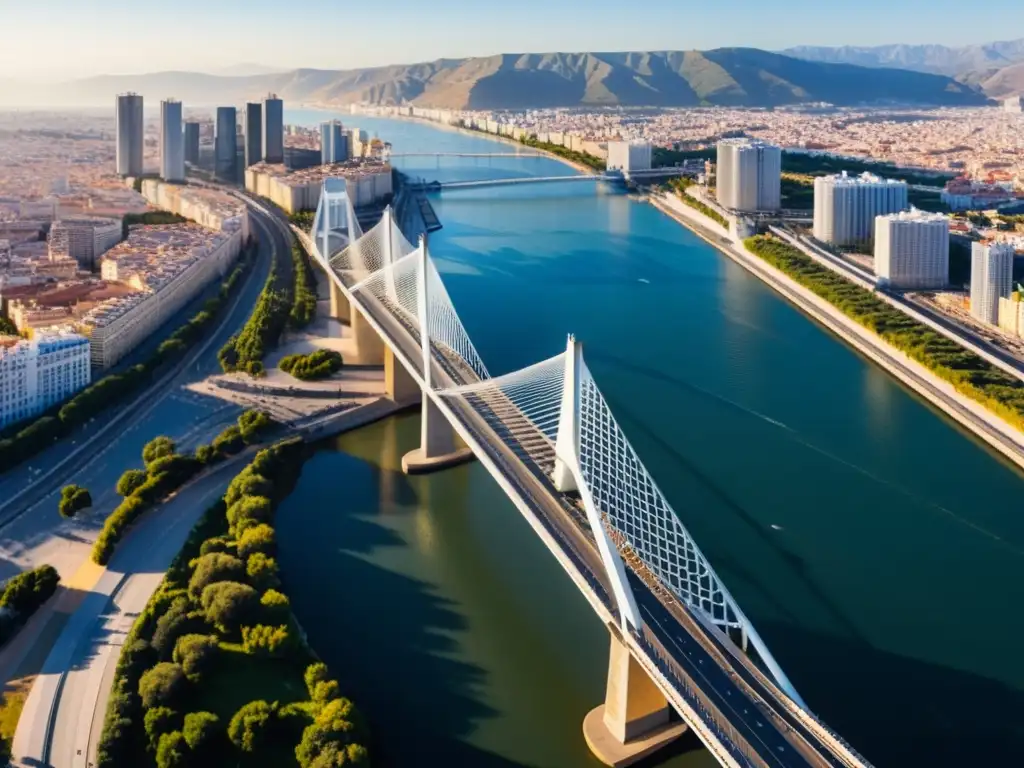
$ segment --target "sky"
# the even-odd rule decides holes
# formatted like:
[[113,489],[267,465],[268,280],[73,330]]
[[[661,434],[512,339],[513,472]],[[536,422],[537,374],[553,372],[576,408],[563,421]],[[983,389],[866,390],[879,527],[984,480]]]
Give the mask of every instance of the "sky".
[[1024,36],[1023,0],[986,0],[983,14],[969,14],[969,23],[956,23],[965,16],[964,0],[507,0],[297,0],[0,0],[0,25],[5,32],[0,50],[0,80],[59,80],[103,74],[123,74],[176,70],[216,72],[241,63],[255,63],[282,70],[303,67],[342,69],[510,52],[694,49],[740,46],[777,50],[796,45],[874,45],[898,42],[963,45]]

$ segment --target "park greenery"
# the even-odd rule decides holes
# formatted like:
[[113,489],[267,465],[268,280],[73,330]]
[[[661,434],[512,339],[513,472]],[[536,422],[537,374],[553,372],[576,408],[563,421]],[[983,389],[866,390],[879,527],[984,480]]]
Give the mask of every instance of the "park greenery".
[[1024,430],[1024,382],[1002,371],[943,335],[916,321],[884,301],[872,292],[853,283],[814,261],[797,249],[782,241],[768,236],[756,236],[745,241],[746,249],[761,258],[840,310],[844,314],[875,333],[893,347],[909,356],[949,383],[960,393],[976,401],[1018,429]]
[[51,565],[44,565],[32,570],[23,572],[11,578],[4,584],[0,598],[0,645],[6,643],[14,634],[56,590],[60,580],[57,572]]
[[289,318],[290,324],[294,329],[300,329],[309,325],[316,316],[317,306],[317,288],[316,281],[308,255],[293,237],[292,250],[293,270],[294,274],[293,301]]
[[703,214],[726,229],[729,229],[729,222],[721,213],[686,193],[686,189],[694,184],[693,180],[683,177],[671,180],[668,184],[672,190],[674,190],[679,200],[685,204]]
[[342,369],[343,363],[342,356],[336,351],[324,349],[319,349],[309,354],[295,354],[284,357],[279,364],[280,369],[303,381],[323,379]]
[[308,209],[304,209],[288,215],[291,224],[301,229],[305,232],[309,232],[312,228],[315,215],[315,210]]
[[247,250],[239,264],[221,284],[218,295],[206,301],[200,311],[168,337],[146,360],[121,372],[107,375],[97,380],[61,405],[56,406],[28,423],[7,431],[0,441],[0,472],[10,469],[43,450],[54,442],[68,435],[76,428],[98,416],[113,405],[125,403],[127,399],[158,379],[170,365],[178,361],[208,334],[215,320],[226,309],[229,299],[240,289],[241,278],[248,266],[251,251]]
[[92,499],[89,492],[86,488],[72,484],[62,488],[61,496],[58,507],[59,514],[65,518],[72,518],[79,512],[92,506]]
[[270,272],[249,318],[239,333],[231,337],[220,351],[218,357],[222,368],[225,372],[244,371],[255,377],[265,375],[263,359],[267,351],[277,344],[290,318],[293,291],[290,282],[290,270],[282,271],[278,258]]
[[575,151],[560,145],[537,141],[538,136],[534,135],[524,136],[519,140],[521,144],[553,154],[575,163],[584,165],[595,171],[602,172],[606,170],[607,165],[604,159],[583,152]]
[[323,768],[369,764],[362,722],[350,701],[342,697],[326,666],[317,660],[300,631],[278,577],[272,521],[274,508],[292,489],[307,451],[301,440],[289,440],[261,451],[232,481],[224,497],[204,513],[126,639],[118,662],[97,756],[97,768],[195,766],[273,765],[277,768]]
[[158,436],[145,445],[142,452],[144,470],[131,469],[125,472],[117,482],[117,490],[124,498],[107,518],[93,546],[92,561],[100,565],[107,565],[118,544],[141,515],[161,502],[206,468],[214,465],[241,451],[245,446],[257,444],[272,424],[271,418],[261,411],[249,410],[240,415],[236,424],[225,429],[208,445],[199,445],[192,454],[178,454],[176,444],[167,436]]

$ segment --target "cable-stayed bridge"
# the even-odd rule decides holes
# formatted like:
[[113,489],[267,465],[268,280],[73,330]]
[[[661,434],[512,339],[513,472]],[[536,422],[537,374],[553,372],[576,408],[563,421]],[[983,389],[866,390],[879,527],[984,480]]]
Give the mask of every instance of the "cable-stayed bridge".
[[358,363],[383,365],[389,394],[397,399],[416,395],[422,401],[421,446],[403,459],[405,471],[431,471],[474,455],[511,499],[608,628],[611,638],[606,700],[584,719],[584,734],[594,753],[608,765],[629,765],[691,729],[724,767],[869,766],[867,762],[809,711],[755,629],[713,569],[629,444],[585,363],[580,343],[570,335],[565,352],[519,371],[492,377],[464,328],[423,240],[416,245],[407,240],[388,209],[375,227],[362,233],[341,180],[326,180],[310,233],[295,231],[302,244],[330,278],[332,313],[351,324]]

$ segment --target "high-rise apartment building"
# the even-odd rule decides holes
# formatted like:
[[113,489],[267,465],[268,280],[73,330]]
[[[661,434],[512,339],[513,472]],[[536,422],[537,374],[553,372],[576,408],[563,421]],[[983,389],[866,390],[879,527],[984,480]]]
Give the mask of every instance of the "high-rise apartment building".
[[250,102],[245,105],[244,139],[245,167],[251,166],[261,161],[263,156],[262,123],[262,104],[257,102]]
[[875,221],[875,241],[874,250],[875,272],[880,284],[902,289],[936,289],[944,287],[948,281],[949,253],[949,226],[947,216],[912,209],[908,211],[877,217]]
[[144,127],[143,96],[133,93],[127,93],[116,96],[116,171],[119,175],[137,177],[143,174],[144,142]]
[[190,121],[185,123],[184,128],[184,156],[185,162],[197,167],[200,159],[200,125],[198,122]]
[[1009,298],[1012,291],[1012,274],[1015,249],[1007,243],[988,243],[974,242],[972,248],[970,294],[970,315],[981,322],[996,325],[999,320],[999,298]]
[[868,173],[853,177],[843,174],[815,178],[814,186],[814,219],[813,232],[815,239],[842,247],[869,243],[874,236],[875,220],[878,216],[899,212],[908,209],[908,189],[905,182],[887,179]]
[[95,269],[100,257],[122,239],[123,229],[121,221],[107,218],[77,216],[56,220],[50,230],[48,249],[50,261],[55,261],[64,258],[74,258],[82,268],[91,270]]
[[746,139],[722,139],[717,146],[717,200],[726,209],[741,211],[775,211],[781,208],[781,148],[758,140]]
[[185,181],[185,172],[184,141],[182,115],[182,102],[170,99],[161,102],[160,123],[160,169],[161,178],[166,181]]
[[349,136],[344,130],[343,124],[339,120],[324,121],[320,125],[321,153],[321,164],[327,164],[343,162],[350,158]]
[[266,97],[263,102],[263,110],[262,153],[264,161],[269,164],[278,164],[284,162],[284,140],[283,101],[275,95],[271,94]]
[[237,153],[237,113],[235,107],[218,107],[216,111],[214,147],[215,145],[215,173],[218,178],[229,180],[234,180],[236,171]]
[[607,147],[607,170],[618,170],[628,173],[635,171],[651,170],[652,165],[652,146],[650,142],[642,141],[609,141]]
[[84,337],[75,333],[37,331],[31,341],[9,336],[0,336],[0,427],[35,416],[87,386],[90,380],[90,342]]

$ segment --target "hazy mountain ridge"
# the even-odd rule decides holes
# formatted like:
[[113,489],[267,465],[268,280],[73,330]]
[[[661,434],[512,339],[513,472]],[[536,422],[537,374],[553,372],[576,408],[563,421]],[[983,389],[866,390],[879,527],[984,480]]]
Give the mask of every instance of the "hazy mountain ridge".
[[860,67],[839,63],[813,62],[751,48],[726,48],[707,51],[673,51],[504,54],[351,70],[298,69],[289,72],[242,76],[222,76],[182,72],[165,72],[143,75],[94,77],[51,86],[19,86],[0,83],[0,104],[109,104],[117,92],[136,91],[151,101],[173,96],[193,104],[238,103],[274,92],[290,102],[345,104],[363,102],[378,104],[410,103],[424,106],[486,109],[573,106],[689,106],[710,105],[763,107],[823,101],[841,105],[886,102],[952,105],[984,104],[986,98],[976,88],[944,76],[893,69]]

